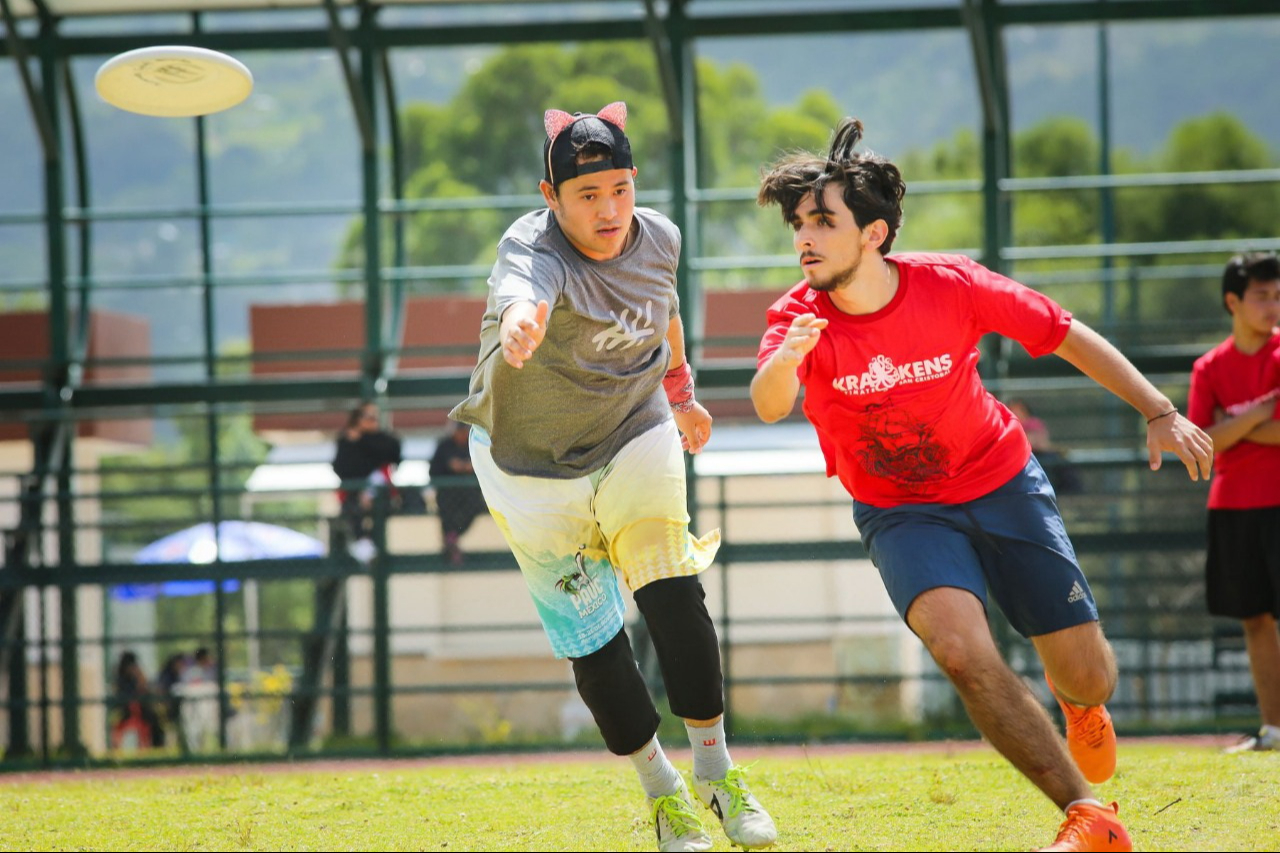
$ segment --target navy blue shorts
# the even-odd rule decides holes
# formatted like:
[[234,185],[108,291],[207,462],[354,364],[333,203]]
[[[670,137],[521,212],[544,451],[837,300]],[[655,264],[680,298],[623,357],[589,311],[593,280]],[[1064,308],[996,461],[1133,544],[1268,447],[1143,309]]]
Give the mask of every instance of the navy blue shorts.
[[912,602],[926,590],[950,586],[970,591],[986,606],[988,587],[1013,628],[1027,638],[1098,620],[1096,604],[1067,535],[1052,488],[1034,455],[1022,472],[991,493],[963,504],[912,504],[883,509],[854,501],[854,520],[899,615],[905,619]]

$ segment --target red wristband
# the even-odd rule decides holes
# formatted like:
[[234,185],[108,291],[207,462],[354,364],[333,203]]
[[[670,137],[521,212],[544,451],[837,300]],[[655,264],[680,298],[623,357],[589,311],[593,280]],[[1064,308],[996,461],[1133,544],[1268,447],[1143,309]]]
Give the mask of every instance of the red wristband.
[[663,385],[668,401],[672,408],[682,412],[687,411],[691,408],[694,394],[694,382],[689,364],[686,360],[680,366],[670,370],[664,375]]

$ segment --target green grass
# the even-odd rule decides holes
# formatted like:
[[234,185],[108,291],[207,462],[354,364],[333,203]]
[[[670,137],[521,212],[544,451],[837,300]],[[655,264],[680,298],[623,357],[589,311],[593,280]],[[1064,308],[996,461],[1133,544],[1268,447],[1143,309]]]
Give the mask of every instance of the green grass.
[[[111,777],[98,774],[34,781],[0,778],[0,850],[651,850],[654,838],[636,781],[627,762],[603,756],[599,761],[539,759],[518,763],[349,766],[299,764],[296,771],[265,772],[260,768]],[[753,789],[775,816],[781,833],[778,850],[1017,850],[1052,841],[1060,814],[994,753],[984,750],[949,753],[762,754],[751,772]],[[1209,748],[1142,745],[1122,748],[1120,773],[1099,791],[1106,800],[1116,799],[1139,850],[1280,850],[1280,754],[1225,755]],[[717,850],[730,847],[716,828]]]

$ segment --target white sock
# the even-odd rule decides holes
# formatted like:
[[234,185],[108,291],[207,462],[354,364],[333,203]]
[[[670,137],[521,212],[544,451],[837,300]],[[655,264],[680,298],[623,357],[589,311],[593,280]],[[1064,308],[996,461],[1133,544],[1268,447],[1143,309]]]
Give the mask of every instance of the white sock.
[[1096,806],[1097,807],[1102,807],[1103,805],[1100,800],[1089,798],[1085,798],[1070,802],[1064,810],[1064,813],[1074,806],[1083,804]]
[[708,780],[718,780],[724,778],[733,765],[727,750],[725,739],[723,715],[712,727],[694,727],[686,722],[686,728],[692,748],[693,760],[693,771],[696,778]]
[[681,777],[665,755],[655,735],[643,748],[629,757],[639,776],[642,787],[648,797],[655,798],[672,794],[679,790],[681,783]]
[[1260,729],[1259,734],[1260,737],[1270,737],[1276,739],[1280,739],[1280,726],[1263,724]]

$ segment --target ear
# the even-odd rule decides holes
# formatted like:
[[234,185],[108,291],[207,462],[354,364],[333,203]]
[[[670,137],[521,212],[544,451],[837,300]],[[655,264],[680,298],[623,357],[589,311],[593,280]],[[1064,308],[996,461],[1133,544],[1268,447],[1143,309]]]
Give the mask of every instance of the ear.
[[554,212],[558,212],[559,201],[554,188],[549,182],[542,180],[539,184],[539,189],[548,207]]
[[878,219],[869,224],[863,233],[864,247],[879,250],[879,248],[887,238],[888,234],[888,226],[883,219]]
[[627,108],[624,102],[618,101],[606,106],[597,113],[598,117],[615,125],[620,129],[625,130],[625,126],[627,118]]
[[1225,306],[1230,314],[1234,316],[1241,301],[1240,297],[1234,293],[1227,293],[1224,298]]
[[544,125],[548,138],[554,141],[557,136],[569,125],[574,121],[574,117],[568,113],[561,110],[551,109],[544,112]]

